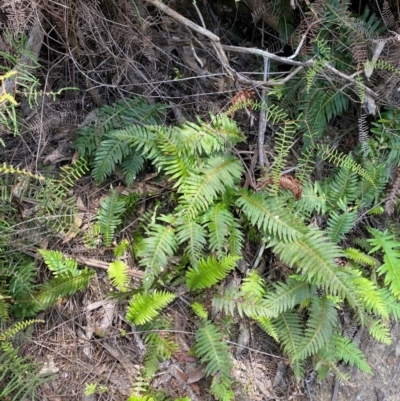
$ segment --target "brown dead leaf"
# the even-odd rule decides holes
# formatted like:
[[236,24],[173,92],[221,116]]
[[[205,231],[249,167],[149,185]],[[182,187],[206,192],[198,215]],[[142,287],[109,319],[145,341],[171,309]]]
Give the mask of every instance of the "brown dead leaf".
[[194,383],[202,379],[205,375],[205,366],[206,365],[202,364],[195,369],[189,372],[188,373],[188,378],[187,383],[189,384]]
[[200,395],[201,391],[200,392],[200,387],[195,383],[191,383],[190,386],[193,391],[198,395]]
[[186,382],[188,381],[188,377],[185,373],[181,372],[177,367],[176,370],[176,371],[180,378]]

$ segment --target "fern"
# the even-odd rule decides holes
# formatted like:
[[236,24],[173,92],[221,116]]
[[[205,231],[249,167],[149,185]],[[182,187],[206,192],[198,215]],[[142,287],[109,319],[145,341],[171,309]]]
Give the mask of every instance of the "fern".
[[274,291],[268,291],[266,295],[266,305],[276,314],[280,314],[287,310],[293,309],[297,305],[303,302],[311,297],[312,287],[307,282],[289,278],[286,283],[280,282],[274,283],[273,286]]
[[206,235],[206,231],[203,226],[194,220],[178,219],[176,223],[177,232],[176,234],[176,238],[179,244],[183,244],[188,243],[184,250],[185,253],[188,257],[192,266],[197,266],[199,260],[204,257],[205,248],[207,243]]
[[208,288],[225,278],[228,273],[235,267],[236,263],[240,258],[236,256],[227,256],[218,261],[216,258],[212,257],[200,260],[196,268],[189,268],[186,275],[186,284],[191,290]]
[[107,272],[107,274],[113,285],[121,291],[126,291],[127,289],[126,287],[129,281],[128,271],[128,267],[125,262],[120,260],[116,260],[110,263]]
[[131,299],[129,303],[127,315],[127,319],[134,324],[137,325],[143,324],[150,321],[159,314],[159,311],[165,307],[175,299],[175,295],[171,293],[167,292],[160,292],[154,291],[152,294],[148,293],[139,293],[134,295]]
[[191,306],[194,312],[199,318],[203,320],[207,320],[208,316],[208,312],[207,311],[203,305],[198,303],[199,302],[194,302]]
[[394,236],[387,231],[382,232],[375,229],[370,229],[370,232],[373,234],[374,238],[367,241],[373,246],[369,253],[373,253],[377,251],[383,251],[383,264],[377,268],[378,275],[384,275],[386,284],[388,285],[391,291],[396,297],[400,297],[400,249],[400,243],[396,240]]
[[388,324],[380,320],[374,320],[370,326],[369,328],[369,332],[373,338],[374,338],[378,341],[383,343],[389,346],[392,342],[392,340],[389,328],[388,329]]
[[177,242],[174,228],[171,225],[167,226],[155,223],[150,225],[148,233],[149,236],[143,240],[139,250],[138,250],[137,255],[140,259],[140,265],[145,267],[144,280],[144,288],[149,290],[156,276],[167,267],[169,257],[173,256],[177,248]]
[[325,297],[320,298],[315,296],[311,298],[311,305],[309,309],[309,316],[303,339],[296,354],[293,355],[293,359],[303,360],[309,356],[317,353],[319,349],[323,347],[329,340],[333,332],[334,327],[337,325],[337,314],[335,304],[330,300]]
[[271,242],[275,252],[279,253],[283,262],[298,269],[303,274],[306,281],[314,285],[321,286],[328,293],[332,295],[337,295],[348,300],[351,306],[357,309],[359,305],[354,288],[349,283],[352,277],[352,271],[341,269],[332,261],[336,258],[339,258],[344,255],[339,247],[327,241],[321,231],[315,230],[310,230],[310,232],[299,238],[295,243],[285,244],[275,240]]
[[243,171],[243,167],[235,157],[227,155],[228,156],[217,156],[204,161],[204,165],[200,167],[199,171],[195,173],[191,173],[189,177],[182,183],[180,190],[182,193],[180,202],[189,218],[194,218],[198,213],[207,209],[220,194],[230,188],[234,188],[241,176]]
[[229,352],[229,348],[223,340],[221,333],[218,330],[215,325],[206,320],[196,333],[196,340],[194,348],[196,355],[200,358],[201,362],[206,364],[205,369],[205,374],[208,376],[213,376],[211,391],[218,399],[228,400],[233,399],[233,391],[230,390],[232,379],[231,381],[230,370],[233,365],[232,357]]
[[355,223],[358,216],[357,214],[357,210],[348,211],[345,203],[346,202],[342,201],[337,205],[344,211],[340,214],[334,211],[332,211],[329,217],[328,224],[328,234],[331,240],[337,243],[344,238],[345,234],[349,233],[353,227]]
[[252,193],[244,189],[239,192],[240,197],[236,201],[238,205],[251,223],[262,231],[264,235],[271,235],[275,236],[281,240],[287,242],[291,242],[302,235],[306,230],[303,223],[293,215],[289,215],[283,208],[278,205],[275,198],[267,198],[263,193]]
[[96,217],[100,232],[103,236],[105,245],[110,246],[115,234],[116,229],[121,223],[121,216],[125,209],[125,202],[121,199],[120,199],[116,190],[111,190],[110,196],[107,197],[100,202],[100,208],[98,212]]

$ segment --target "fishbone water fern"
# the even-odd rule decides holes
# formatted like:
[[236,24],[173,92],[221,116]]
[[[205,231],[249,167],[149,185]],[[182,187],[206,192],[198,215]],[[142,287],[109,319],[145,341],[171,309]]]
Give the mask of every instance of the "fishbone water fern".
[[[301,379],[307,359],[313,361],[321,378],[331,371],[340,374],[336,366],[340,359],[370,374],[371,370],[358,347],[341,333],[338,310],[347,308],[353,311],[355,321],[379,341],[388,342],[387,322],[390,317],[400,318],[399,285],[396,281],[399,240],[386,233],[371,230],[370,248],[365,253],[355,245],[354,229],[365,210],[374,209],[382,202],[391,164],[383,161],[380,146],[371,142],[372,159],[364,158],[361,145],[347,152],[324,140],[324,134],[333,118],[350,109],[349,92],[336,92],[321,68],[313,74],[302,115],[295,117],[278,105],[271,105],[266,113],[274,128],[275,157],[273,167],[265,174],[273,177],[270,185],[261,189],[242,188],[245,169],[240,158],[232,150],[245,138],[237,124],[223,114],[177,126],[160,126],[160,105],[146,105],[140,100],[138,109],[158,118],[142,118],[125,124],[117,112],[130,113],[121,104],[98,111],[99,121],[108,121],[101,126],[98,144],[95,124],[81,132],[77,144],[81,154],[90,159],[94,177],[100,181],[112,173],[117,166],[138,157],[167,180],[171,191],[166,207],[157,207],[145,215],[141,235],[135,234],[134,252],[137,263],[144,271],[142,288],[132,291],[126,318],[139,329],[146,331],[147,353],[144,360],[147,378],[152,376],[159,362],[170,357],[176,348],[168,330],[172,328],[166,308],[173,308],[178,299],[173,292],[184,276],[192,299],[197,327],[192,351],[205,365],[206,374],[212,376],[211,393],[219,400],[232,400],[236,389],[230,371],[232,364],[231,348],[225,341],[222,316],[251,319],[279,343],[292,364],[296,378]],[[286,267],[287,273],[275,280],[258,275],[255,269],[238,272],[250,231],[254,242]],[[301,199],[295,199],[278,186],[296,137],[304,146],[298,163],[306,156],[308,165],[302,166]],[[108,207],[104,202],[98,220],[103,219],[103,234],[108,231],[106,243],[110,245],[122,220],[123,198],[112,190],[113,203],[120,203],[120,210],[107,213]],[[336,29],[337,18],[346,21],[349,31],[359,26],[347,14],[346,7],[341,2],[333,2],[324,15],[324,23]],[[352,64],[352,59],[340,60],[338,46],[328,39],[332,32],[326,31],[315,41],[334,47],[324,53],[324,60],[340,69]],[[117,266],[110,276],[116,286],[127,294],[128,277],[121,266]],[[317,156],[330,166],[325,177],[316,180],[309,166]],[[370,33],[378,27],[369,19],[365,29]],[[147,334],[153,325],[166,334]],[[218,317],[212,321],[208,318],[211,305]],[[382,254],[384,262],[379,268],[375,262]],[[211,292],[213,299],[206,305],[204,301]],[[394,149],[390,161],[399,159]],[[134,176],[140,170],[133,166]],[[126,102],[136,104],[137,98]]]

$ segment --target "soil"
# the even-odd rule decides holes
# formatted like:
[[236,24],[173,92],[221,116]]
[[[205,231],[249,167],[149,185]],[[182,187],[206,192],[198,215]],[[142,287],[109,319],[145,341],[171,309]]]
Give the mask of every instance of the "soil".
[[[337,385],[333,376],[329,377],[321,384],[315,386],[308,399],[314,401],[400,401],[400,323],[396,323],[391,330],[392,338],[392,344],[388,345],[382,344],[372,339],[368,332],[364,332],[361,338],[360,347],[366,356],[368,362],[371,367],[373,372],[372,376],[358,370],[350,371],[351,375],[351,380],[347,383],[339,383]],[[338,388],[337,398],[334,398],[335,383]]]

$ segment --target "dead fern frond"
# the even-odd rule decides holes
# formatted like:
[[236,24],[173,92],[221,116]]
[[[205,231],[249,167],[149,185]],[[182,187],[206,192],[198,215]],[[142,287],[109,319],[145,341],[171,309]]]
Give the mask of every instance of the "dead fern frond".
[[393,13],[392,12],[390,8],[389,3],[385,0],[383,3],[381,15],[382,15],[382,18],[385,24],[389,29],[393,28],[395,22]]
[[363,111],[359,117],[358,122],[359,142],[360,142],[364,158],[369,152],[369,143],[368,145],[369,138],[368,134],[369,130],[367,124],[367,116]]
[[385,202],[385,209],[386,213],[390,215],[393,213],[395,205],[400,194],[400,169],[398,168],[397,168],[395,173],[395,177],[393,181],[393,183],[386,195]]

